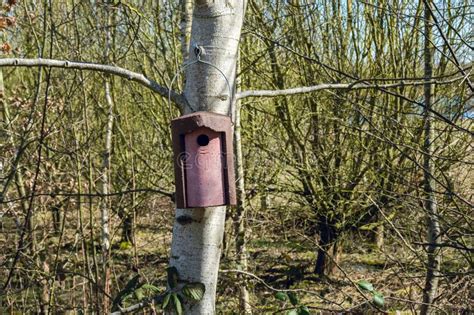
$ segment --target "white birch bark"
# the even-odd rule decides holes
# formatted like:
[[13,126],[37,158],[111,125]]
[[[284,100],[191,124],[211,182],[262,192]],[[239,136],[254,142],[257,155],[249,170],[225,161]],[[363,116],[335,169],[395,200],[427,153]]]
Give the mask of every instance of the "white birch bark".
[[192,24],[192,20],[193,0],[181,0],[181,6],[182,12],[180,29],[181,35],[181,49],[183,60],[185,63],[189,57],[191,28]]
[[191,108],[187,107],[186,112],[202,110],[224,114],[230,114],[230,97],[226,78],[232,89],[234,86],[238,48],[245,8],[245,1],[237,0],[196,0],[193,15],[189,61],[194,62],[197,58],[195,51],[199,48],[201,60],[212,64],[197,63],[186,68],[186,83],[184,94]]
[[[110,189],[110,181],[109,177],[110,169],[110,164],[112,148],[112,139],[114,119],[114,104],[111,93],[109,78],[107,76],[104,81],[104,86],[106,102],[108,107],[106,131],[105,136],[105,146],[103,154],[102,175],[102,192],[104,196],[101,200],[101,238],[102,256],[103,278],[103,288],[105,293],[103,297],[103,311],[108,314],[109,308],[109,300],[106,294],[110,294],[110,271],[109,262],[110,240],[109,216],[110,200],[108,196]],[[111,35],[110,28],[112,24],[109,9],[107,6],[106,11],[105,40],[104,59],[108,62],[111,43]]]
[[[235,79],[237,54],[245,8],[245,1],[237,0],[196,0],[193,15],[189,60],[191,62],[197,60],[197,50],[201,60],[213,64],[197,63],[186,68],[186,82],[184,94],[189,105],[185,109],[185,113],[201,110],[230,115],[231,107],[231,97],[226,79],[233,90]],[[174,223],[170,265],[177,268],[180,278],[186,281],[199,282],[204,283],[206,290],[203,298],[198,304],[185,304],[185,314],[215,314],[215,301],[217,278],[224,230],[226,207],[221,206],[206,208],[184,209],[177,209]]]

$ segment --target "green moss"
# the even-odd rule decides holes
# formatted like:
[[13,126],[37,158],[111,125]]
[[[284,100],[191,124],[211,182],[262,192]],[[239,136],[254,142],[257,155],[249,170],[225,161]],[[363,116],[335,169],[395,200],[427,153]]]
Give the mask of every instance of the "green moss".
[[386,262],[384,258],[384,256],[380,255],[377,253],[372,253],[370,254],[360,255],[357,260],[359,261],[359,263],[374,267],[382,267],[384,266]]
[[131,242],[127,241],[122,241],[121,243],[120,241],[119,248],[121,250],[126,250],[132,248],[133,244]]

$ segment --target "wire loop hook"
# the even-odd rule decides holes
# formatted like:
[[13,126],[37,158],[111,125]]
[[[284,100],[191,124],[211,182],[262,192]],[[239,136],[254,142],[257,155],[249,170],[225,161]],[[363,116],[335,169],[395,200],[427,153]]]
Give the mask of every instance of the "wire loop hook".
[[[221,70],[216,66],[209,62],[202,60],[201,61],[202,47],[198,45],[195,45],[193,50],[197,60],[191,61],[193,62],[186,63],[178,69],[174,76],[168,89],[168,105],[170,113],[170,116],[172,116],[171,105],[171,90],[174,83],[179,74],[183,71],[188,67],[197,63],[204,64],[211,67],[215,69],[224,77],[226,84],[228,88],[230,105],[228,110],[231,111],[232,104],[233,100],[233,95],[231,86],[228,79],[222,70]],[[192,105],[188,103],[188,105],[191,109],[193,113],[197,111]]]

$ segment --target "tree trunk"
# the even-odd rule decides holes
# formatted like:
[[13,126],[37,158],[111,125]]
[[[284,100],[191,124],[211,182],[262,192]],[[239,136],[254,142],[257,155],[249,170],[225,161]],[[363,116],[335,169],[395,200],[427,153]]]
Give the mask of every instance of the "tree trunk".
[[181,10],[182,10],[180,30],[181,32],[181,50],[182,54],[183,62],[187,61],[189,57],[190,47],[190,36],[191,32],[192,20],[193,0],[181,0]]
[[[375,206],[373,211],[377,211],[373,217],[370,221],[370,222],[378,225],[369,231],[369,237],[372,244],[374,250],[382,250],[384,243],[384,224],[383,220],[384,220],[380,213],[380,212]],[[380,205],[383,206],[383,204]]]
[[59,235],[61,231],[61,221],[62,223],[61,217],[61,213],[62,203],[60,202],[51,207],[51,211],[54,234],[57,235]]
[[375,228],[374,239],[374,244],[378,250],[382,250],[383,249],[384,241],[384,223],[380,221],[379,220],[380,224]]
[[[233,90],[235,78],[238,47],[244,14],[246,1],[234,0],[196,0],[193,16],[189,62],[196,61],[199,55],[200,60],[211,64],[200,62],[186,68],[186,80],[184,94],[189,105],[184,109],[184,114],[196,111],[206,111],[230,115],[231,111],[231,97],[226,80]],[[181,280],[204,283],[206,291],[203,298],[200,302],[193,304],[184,303],[184,314],[214,314],[217,278],[224,228],[226,209],[225,205],[219,207],[184,209],[176,209],[172,243],[170,265],[177,268]]]
[[340,254],[340,249],[337,243],[337,236],[336,232],[330,223],[325,218],[321,218],[319,225],[319,235],[320,237],[315,268],[315,273],[319,276],[330,276],[335,270],[337,264],[333,263],[338,261]]
[[132,244],[135,244],[134,235],[134,213],[133,215],[134,210],[130,212],[132,213],[127,213],[123,219],[122,233],[121,242],[128,242]]
[[[107,76],[104,81],[104,86],[106,102],[108,107],[107,121],[105,137],[105,146],[103,154],[102,175],[102,194],[104,195],[101,201],[101,239],[102,255],[103,283],[104,294],[103,297],[103,313],[109,313],[109,298],[106,296],[110,295],[110,268],[109,264],[110,246],[109,216],[110,198],[107,196],[110,189],[110,164],[112,149],[112,139],[114,119],[114,104],[111,93],[110,80]],[[112,24],[111,14],[108,7],[106,7],[106,15],[104,60],[109,62],[109,54],[111,46],[111,33],[110,29]]]
[[[431,305],[436,297],[438,286],[438,281],[440,274],[441,257],[439,254],[439,248],[437,245],[439,241],[440,227],[438,219],[437,202],[435,194],[434,168],[432,162],[433,144],[433,131],[431,126],[432,120],[432,116],[431,109],[433,101],[433,85],[427,82],[424,86],[424,99],[425,103],[424,116],[424,142],[423,146],[424,186],[424,206],[427,218],[427,239],[429,244],[427,250],[427,271],[423,293],[423,304],[421,307],[421,314],[427,314],[431,312]],[[433,56],[434,48],[431,43],[432,41],[432,29],[433,19],[430,12],[430,0],[425,0],[424,17],[425,33],[424,56],[424,71],[425,81],[430,81],[432,76]]]
[[[246,245],[247,241],[246,224],[246,214],[247,210],[245,188],[245,179],[243,159],[241,137],[240,109],[241,109],[239,100],[235,104],[234,127],[235,162],[237,174],[237,190],[238,202],[234,219],[236,243],[236,251],[238,266],[238,270],[247,271],[247,256]],[[240,296],[239,299],[240,312],[243,314],[251,314],[252,312],[249,295],[246,284],[245,278],[241,275],[239,275],[240,280],[238,283]]]

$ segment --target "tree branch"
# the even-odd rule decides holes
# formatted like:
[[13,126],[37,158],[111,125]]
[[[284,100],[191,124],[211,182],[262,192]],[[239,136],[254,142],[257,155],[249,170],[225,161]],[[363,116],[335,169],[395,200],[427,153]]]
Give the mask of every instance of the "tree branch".
[[[452,79],[443,81],[436,80],[424,81],[405,82],[386,84],[371,84],[364,82],[357,81],[349,84],[337,83],[339,84],[321,84],[312,86],[292,88],[279,90],[250,90],[237,93],[235,97],[238,100],[249,97],[270,97],[294,95],[308,93],[323,90],[349,90],[372,89],[379,89],[384,92],[397,97],[400,97],[425,109],[426,109],[424,104],[408,98],[403,95],[388,91],[387,88],[393,88],[405,86],[421,86],[427,83],[437,85],[449,84],[460,80],[464,80],[464,77],[456,77]],[[430,108],[427,110],[446,123],[461,131],[465,132],[468,134],[473,135],[474,133],[467,129],[457,125],[440,113]]]
[[28,199],[32,197],[42,197],[44,196],[53,198],[61,196],[78,198],[83,197],[87,197],[91,198],[96,197],[102,198],[103,197],[118,196],[122,196],[126,194],[135,193],[153,193],[160,194],[169,198],[174,199],[174,193],[162,189],[146,188],[139,188],[135,189],[121,191],[111,192],[106,194],[98,192],[96,193],[89,193],[67,192],[58,192],[38,193],[27,195],[21,197],[9,199],[4,200],[2,195],[0,195],[0,204],[6,204],[23,200]]
[[[138,73],[116,66],[85,62],[37,58],[33,59],[13,58],[0,59],[0,67],[46,67],[71,69],[95,71],[119,76],[138,83],[148,88],[164,97],[168,97],[169,89],[160,85],[155,81],[146,77],[142,74]],[[175,102],[179,107],[184,108],[186,102],[184,96],[172,90],[171,93],[171,100]]]
[[[236,98],[241,99],[249,97],[271,97],[292,95],[308,93],[323,90],[349,90],[372,89],[376,89],[395,88],[405,86],[421,86],[427,83],[427,81],[416,81],[414,82],[405,82],[386,84],[370,84],[362,82],[329,84],[320,84],[312,86],[301,87],[278,90],[250,90],[237,93]],[[456,77],[452,79],[443,81],[434,80],[428,81],[428,83],[437,85],[448,84],[464,79],[462,75],[461,77]]]

